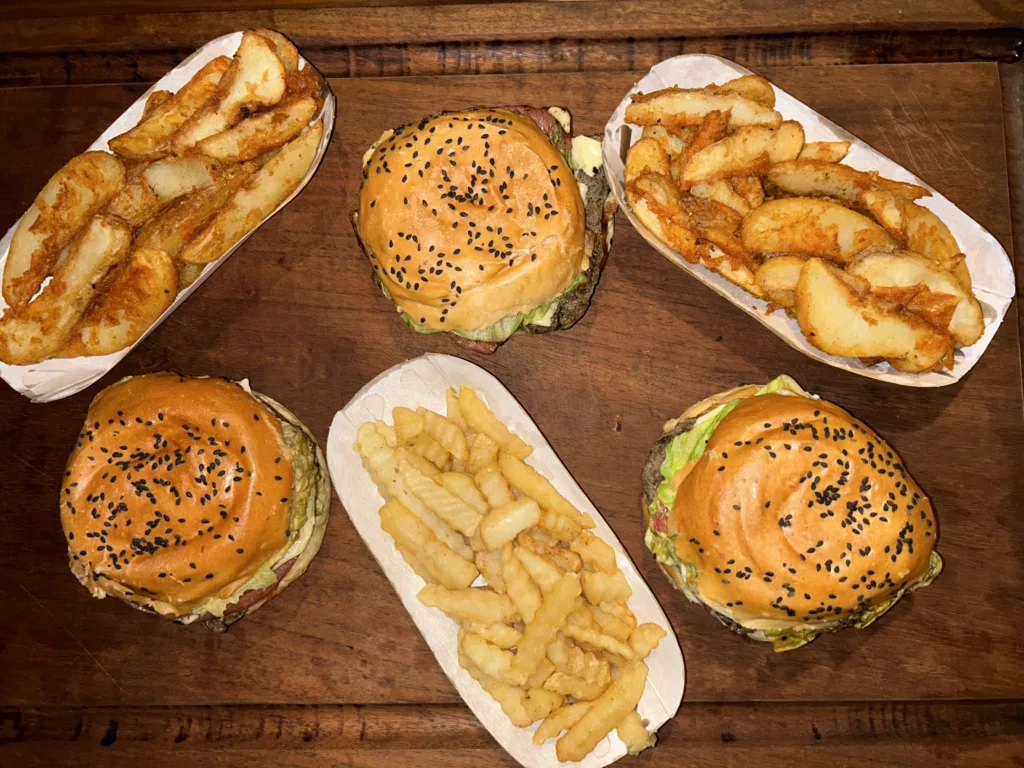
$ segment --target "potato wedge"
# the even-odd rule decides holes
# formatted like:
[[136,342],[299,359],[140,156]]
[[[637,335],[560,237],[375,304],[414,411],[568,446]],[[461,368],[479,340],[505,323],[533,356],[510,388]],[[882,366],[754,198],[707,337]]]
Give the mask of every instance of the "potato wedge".
[[718,111],[713,111],[704,115],[699,125],[695,127],[692,139],[684,150],[672,158],[671,167],[671,176],[680,189],[684,190],[690,185],[682,181],[683,173],[691,159],[695,154],[725,137],[729,130],[728,114]]
[[145,120],[152,116],[157,109],[168,101],[175,94],[166,90],[156,90],[149,94],[144,105],[142,119]]
[[728,180],[731,187],[744,198],[752,209],[756,208],[764,203],[765,199],[765,194],[763,186],[760,179],[754,175],[747,177],[736,177]]
[[229,68],[221,79],[214,94],[203,108],[189,117],[173,135],[171,144],[175,153],[180,154],[203,139],[231,127],[242,118],[244,110],[275,105],[283,98],[286,87],[286,71],[274,45],[266,38],[247,29]]
[[172,258],[162,251],[151,249],[138,249],[133,252],[108,289],[89,308],[75,329],[69,342],[55,357],[74,357],[111,354],[134,344],[152,325],[174,301],[178,288],[178,272]]
[[924,372],[937,369],[952,361],[952,340],[921,318],[873,295],[869,291],[859,292],[853,287],[854,279],[819,258],[811,258],[802,268],[795,292],[795,313],[801,329],[810,343],[828,354],[862,358],[882,358],[899,361],[905,371]]
[[626,122],[637,125],[663,125],[667,127],[678,127],[698,125],[705,115],[713,111],[720,111],[728,114],[730,127],[756,124],[777,127],[782,121],[781,115],[773,109],[734,93],[711,94],[698,90],[688,90],[677,88],[666,88],[647,94],[635,94],[625,113]]
[[707,93],[714,94],[736,94],[770,109],[775,108],[775,92],[769,81],[761,76],[753,74],[743,76],[719,85],[711,85],[702,90]]
[[642,138],[651,138],[657,140],[662,146],[665,151],[671,156],[678,154],[688,146],[690,139],[684,135],[689,132],[685,129],[682,131],[670,129],[664,126],[656,125],[644,127],[642,134]]
[[847,267],[849,272],[867,280],[876,295],[903,306],[949,334],[962,346],[970,346],[980,338],[984,330],[984,319],[980,304],[952,273],[942,268],[940,263],[927,257],[907,251],[868,250]]
[[125,168],[118,158],[106,152],[90,151],[74,157],[50,178],[17,225],[4,267],[2,296],[10,307],[24,306],[36,293],[57,262],[61,251],[99,210],[115,195],[125,182]]
[[792,253],[818,256],[843,264],[848,263],[859,253],[869,246],[895,247],[896,243],[885,230],[863,215],[835,203],[819,199],[801,197],[777,199],[766,203],[753,210],[744,220],[741,229],[741,239],[751,253]]
[[699,183],[737,176],[749,176],[763,171],[772,164],[797,157],[804,144],[804,132],[801,125],[794,121],[786,121],[776,128],[762,125],[750,125],[737,128],[735,132],[697,152],[689,159],[678,181],[684,188]]
[[139,248],[155,248],[163,251],[173,258],[177,257],[181,250],[209,220],[217,211],[227,204],[237,189],[259,168],[254,162],[230,167],[223,171],[215,183],[180,197],[144,224],[136,235],[135,246]]
[[318,103],[313,97],[302,97],[285,102],[257,115],[243,120],[231,128],[204,139],[196,144],[196,150],[202,154],[225,163],[236,163],[250,160],[280,146],[298,135],[314,116],[318,108]]
[[795,292],[803,264],[807,260],[803,257],[786,254],[773,257],[768,259],[760,266],[755,274],[755,279],[766,299],[776,306],[786,309],[792,309],[795,304]]
[[179,291],[183,290],[194,283],[201,274],[205,266],[201,264],[187,264],[177,263],[176,265],[178,276],[178,287]]
[[777,163],[769,168],[766,175],[769,181],[789,195],[808,197],[830,197],[849,203],[857,203],[861,194],[868,190],[882,190],[909,199],[914,199],[932,194],[926,189],[919,186],[887,179],[874,172],[864,172],[839,164],[797,159]]
[[670,159],[668,153],[660,142],[654,138],[642,138],[628,148],[624,171],[624,178],[627,183],[645,173],[659,174],[668,177],[670,172]]
[[883,190],[874,190],[861,193],[859,201],[879,222],[891,234],[909,250],[927,256],[940,262],[944,268],[954,273],[966,289],[971,290],[972,283],[965,259],[955,238],[943,221],[931,211],[915,203]]
[[179,260],[186,263],[208,263],[217,259],[251,230],[260,224],[302,181],[315,159],[323,131],[322,121],[318,121],[304,133],[284,146],[278,154],[244,182],[227,205],[217,213],[198,235],[180,251]]
[[0,361],[16,365],[25,365],[39,362],[50,357],[65,344],[90,304],[102,291],[110,275],[127,256],[131,241],[131,230],[125,222],[115,217],[99,215],[93,218],[69,248],[67,257],[55,271],[52,279],[35,299],[21,308],[7,311],[0,321]]
[[716,201],[734,210],[742,216],[750,212],[751,206],[743,196],[736,192],[729,182],[723,179],[695,184],[688,190],[695,197]]
[[844,141],[836,141],[834,142],[816,142],[806,143],[798,158],[801,160],[809,160],[832,163],[838,163],[842,161],[848,153],[850,146],[850,142]]
[[218,57],[205,64],[196,74],[169,99],[151,111],[133,128],[109,141],[108,145],[113,152],[127,159],[140,161],[158,159],[171,153],[170,140],[174,133],[191,117],[203,107],[216,91],[219,83],[231,65],[231,58]]
[[299,60],[298,52],[294,44],[286,37],[275,30],[263,28],[255,30],[256,34],[267,39],[274,47],[275,51],[287,72],[298,70]]
[[131,175],[118,193],[107,205],[105,213],[123,218],[134,228],[147,221],[169,203],[177,198],[196,190],[211,186],[219,176],[219,163],[209,158],[185,158],[169,157],[148,164]]

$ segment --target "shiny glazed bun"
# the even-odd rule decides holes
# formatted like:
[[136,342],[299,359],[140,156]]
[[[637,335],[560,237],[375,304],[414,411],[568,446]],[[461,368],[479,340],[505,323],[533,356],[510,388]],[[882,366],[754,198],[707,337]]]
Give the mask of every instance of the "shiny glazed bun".
[[[663,479],[675,493],[649,492],[654,501],[650,540],[664,565],[677,564],[675,580],[683,590],[742,631],[774,642],[779,650],[802,645],[824,630],[867,625],[906,592],[931,581],[942,563],[933,552],[937,526],[930,502],[885,441],[838,406],[785,389],[753,395],[753,387],[737,398],[707,436],[704,452]],[[679,424],[680,435],[701,427],[699,419]],[[666,539],[675,551],[664,553]]]
[[231,381],[211,378],[188,379],[172,374],[154,374],[124,379],[101,392],[91,404],[87,420],[68,461],[61,493],[61,515],[74,573],[98,598],[109,594],[177,620],[215,620],[253,608],[302,572],[294,567],[304,553],[306,565],[318,549],[326,522],[326,475],[318,460],[319,450],[303,427],[276,408],[277,404]]
[[356,229],[380,281],[400,309],[421,327],[443,331],[484,329],[509,316],[528,313],[564,292],[584,268],[586,219],[580,191],[566,159],[532,119],[500,108],[444,114],[402,127],[381,139],[364,166]]

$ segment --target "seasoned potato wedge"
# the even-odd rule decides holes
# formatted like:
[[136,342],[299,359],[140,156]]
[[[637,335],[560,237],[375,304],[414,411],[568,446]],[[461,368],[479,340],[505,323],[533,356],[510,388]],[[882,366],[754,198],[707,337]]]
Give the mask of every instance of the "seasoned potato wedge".
[[123,218],[134,228],[148,220],[170,202],[181,196],[212,185],[220,173],[218,163],[210,158],[192,157],[184,158],[168,157],[154,162],[135,172],[108,205],[104,212]]
[[152,116],[157,109],[168,101],[175,94],[166,90],[156,90],[149,94],[144,105],[142,119],[143,121]]
[[135,247],[157,249],[165,252],[175,259],[182,249],[219,209],[225,206],[237,190],[258,168],[257,163],[245,163],[225,169],[216,182],[181,197],[147,222],[136,235]]
[[255,32],[269,41],[273,46],[286,71],[289,72],[297,70],[299,63],[299,57],[298,52],[294,44],[286,37],[275,30],[263,28],[255,30]]
[[314,161],[323,131],[323,121],[318,121],[304,133],[284,146],[278,154],[244,182],[227,205],[217,213],[198,235],[180,251],[179,260],[185,263],[203,264],[213,261],[221,256],[267,216],[299,185]]
[[874,172],[863,172],[841,164],[796,159],[777,163],[768,168],[767,179],[789,195],[812,197],[822,196],[835,198],[848,203],[857,203],[861,194],[868,190],[882,190],[911,200],[931,194],[928,190],[919,186],[887,179]]
[[888,251],[872,249],[861,254],[848,268],[849,272],[868,281],[873,293],[903,306],[948,333],[962,346],[970,346],[980,338],[984,330],[984,319],[980,304],[952,273],[944,269],[940,263],[928,257],[907,251]]
[[647,126],[643,129],[642,138],[651,138],[657,140],[670,156],[681,153],[688,145],[692,136],[688,138],[684,134],[689,133],[689,129],[677,130],[673,130],[660,125]]
[[755,176],[748,177],[737,177],[729,179],[729,183],[732,188],[745,199],[751,208],[756,208],[764,203],[765,199],[765,194],[763,186],[759,178]]
[[806,143],[798,158],[801,160],[809,160],[832,163],[837,163],[843,160],[848,153],[850,146],[850,142],[846,141],[835,141],[833,142],[814,142]]
[[772,164],[795,158],[802,148],[804,141],[804,132],[801,125],[794,121],[786,121],[776,128],[760,125],[749,125],[738,128],[730,135],[698,151],[690,158],[683,171],[680,182],[684,186],[737,176],[749,176],[765,170]]
[[769,81],[761,76],[752,74],[743,76],[719,85],[712,85],[705,88],[705,92],[713,94],[736,94],[770,109],[775,108],[775,92]]
[[672,158],[671,167],[671,176],[681,190],[686,190],[689,185],[683,181],[683,174],[692,157],[697,153],[725,137],[729,128],[728,115],[720,111],[713,111],[703,116],[699,125],[693,129],[693,136],[687,147],[681,152]]
[[173,134],[213,96],[222,78],[231,65],[231,58],[219,57],[207,63],[183,86],[176,93],[153,110],[149,110],[149,103],[141,121],[129,131],[110,140],[108,144],[111,150],[124,158],[132,160],[152,160],[161,158],[171,153],[170,140]]
[[178,274],[173,260],[161,250],[140,249],[134,251],[117,274],[107,291],[91,305],[74,331],[68,344],[57,353],[56,357],[74,357],[111,354],[132,345],[141,337],[174,301],[178,288]]
[[875,296],[868,291],[859,292],[855,287],[857,278],[852,278],[819,258],[811,258],[804,264],[795,290],[795,313],[801,329],[810,343],[828,354],[862,358],[880,358],[898,362],[902,370],[920,372],[933,370],[952,363],[952,340],[919,317]]
[[295,137],[301,132],[317,112],[319,106],[317,100],[311,97],[301,97],[294,100],[288,100],[266,111],[237,123],[234,127],[213,135],[197,143],[196,150],[204,155],[225,163],[236,163],[250,160],[278,147]]
[[627,155],[624,171],[624,178],[627,183],[645,173],[653,173],[668,177],[670,173],[670,161],[669,156],[663,145],[656,139],[652,137],[639,139],[630,149]]
[[729,115],[729,124],[733,127],[755,124],[777,126],[782,122],[781,115],[773,109],[734,93],[711,94],[700,90],[686,90],[678,88],[667,88],[652,93],[635,95],[625,114],[626,122],[637,125],[663,125],[667,127],[677,127],[699,125],[704,116],[713,111],[719,111]]
[[755,279],[766,299],[776,306],[787,309],[792,309],[795,304],[795,290],[806,258],[787,254],[767,259],[758,269],[755,275]]
[[0,361],[10,364],[25,365],[39,362],[51,356],[64,345],[88,307],[105,286],[110,275],[127,256],[131,240],[131,230],[123,220],[110,216],[98,215],[93,218],[68,249],[68,256],[55,271],[52,279],[35,299],[19,309],[7,311],[0,320]]
[[792,253],[818,256],[843,264],[850,262],[858,253],[871,246],[895,247],[896,243],[884,229],[863,215],[837,204],[825,200],[809,198],[783,198],[768,202],[752,211],[744,220],[741,230],[743,244],[753,253]]
[[874,190],[862,193],[859,199],[861,204],[898,240],[909,250],[937,260],[948,270],[955,274],[963,286],[969,290],[972,285],[971,277],[956,239],[942,220],[933,212],[922,206],[886,191]]
[[37,291],[56,264],[62,250],[98,211],[115,195],[125,182],[125,168],[118,158],[106,152],[90,151],[74,157],[51,177],[18,224],[11,242],[3,276],[3,297],[10,307],[24,306]]
[[689,191],[695,197],[716,201],[730,208],[743,216],[750,212],[751,206],[747,199],[738,193],[727,180],[722,179],[693,185]]
[[286,85],[286,72],[273,44],[266,38],[247,29],[228,70],[221,79],[214,94],[201,109],[184,122],[172,138],[172,146],[176,154],[180,154],[203,139],[231,127],[240,120],[245,109],[276,105],[284,96]]

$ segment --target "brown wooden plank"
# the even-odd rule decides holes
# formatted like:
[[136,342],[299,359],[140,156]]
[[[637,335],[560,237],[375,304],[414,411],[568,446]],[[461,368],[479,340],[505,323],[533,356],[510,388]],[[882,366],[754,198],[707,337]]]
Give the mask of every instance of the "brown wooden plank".
[[[711,38],[596,40],[564,39],[541,41],[451,42],[414,45],[331,45],[320,48],[303,47],[302,53],[327,77],[370,77],[573,72],[642,71],[667,58],[686,53],[705,53],[725,57],[748,67],[812,64],[831,65],[897,63],[946,63],[976,61],[1001,61],[1015,57],[1024,32],[1012,29],[989,30],[948,30],[936,32],[863,32]],[[155,51],[32,53],[0,55],[0,87],[141,82],[156,81],[192,51],[175,51]]]
[[[1024,693],[1017,620],[1024,608],[1020,456],[1024,451],[1019,344],[1015,306],[979,366],[961,384],[939,390],[901,388],[852,376],[804,358],[658,255],[620,218],[612,258],[587,316],[572,332],[514,340],[481,364],[500,378],[534,417],[562,459],[610,522],[660,598],[680,638],[688,665],[687,701],[797,700],[823,696],[860,700],[1019,697]],[[703,396],[745,382],[765,380],[783,371],[851,410],[891,440],[936,504],[947,570],[935,585],[904,601],[869,630],[829,636],[796,653],[781,654],[734,636],[671,590],[642,546],[638,511],[639,469],[663,422]],[[308,573],[280,597],[221,637],[163,623],[108,600],[92,600],[67,571],[55,500],[57,480],[94,388],[52,405],[31,405],[4,387],[0,392],[0,487],[6,489],[0,515],[0,703],[15,706],[227,702],[456,703],[456,695],[337,502],[324,546]],[[333,80],[340,111],[333,144],[317,177],[296,201],[252,238],[205,286],[99,385],[133,373],[161,370],[251,378],[253,385],[289,405],[324,442],[333,413],[363,384],[386,367],[429,350],[463,354],[446,339],[413,335],[373,286],[346,219],[355,199],[361,153],[383,129],[437,110],[480,104],[542,102],[570,105],[582,131],[597,132],[636,76],[622,73]],[[1000,98],[996,64],[762,68],[775,82],[928,180],[1009,246],[1011,236]],[[18,147],[1,191],[0,229],[8,227],[58,165],[83,147],[140,92],[138,86],[0,90],[0,146]]]
[[[0,712],[0,759],[12,765],[151,766],[268,764],[299,767],[329,765],[453,766],[516,765],[463,706],[345,706],[323,705],[306,707],[285,706],[61,709],[36,709]],[[687,704],[661,732],[658,747],[641,758],[646,766],[729,766],[798,763],[814,768],[845,764],[899,766],[948,766],[1019,765],[1024,757],[1024,706],[1018,701],[999,702],[895,702],[876,704],[823,703],[769,704]]]
[[277,28],[303,47],[320,48],[334,45],[407,44],[485,40],[515,40],[665,38],[850,31],[982,29],[1024,26],[1024,7],[1013,0],[961,0],[955,4],[939,0],[868,0],[850,5],[777,3],[772,0],[694,0],[682,4],[672,0],[583,0],[560,3],[539,2],[403,7],[368,7],[145,13],[146,3],[137,3],[135,13],[84,15],[69,23],[64,19],[12,19],[0,27],[0,52],[32,52],[178,50],[195,47],[216,36],[247,26]]
[[[1019,62],[1014,65],[1006,64],[999,67],[1003,103],[1004,122],[1011,211],[1013,226],[1013,246],[1017,283],[1017,296],[1024,295],[1024,225],[1024,68]],[[1024,318],[1018,318],[1020,337],[1024,344]]]

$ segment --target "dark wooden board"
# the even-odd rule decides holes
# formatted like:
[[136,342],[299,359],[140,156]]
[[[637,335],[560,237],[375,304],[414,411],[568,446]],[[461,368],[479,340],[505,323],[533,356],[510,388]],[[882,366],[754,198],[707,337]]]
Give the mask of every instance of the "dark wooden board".
[[[145,765],[149,768],[166,768],[188,764],[223,768],[249,764],[296,768],[311,768],[327,765],[433,768],[474,768],[483,764],[512,768],[517,764],[499,748],[466,708],[455,706],[297,706],[187,707],[163,709],[95,708],[0,711],[0,761],[26,768],[47,768],[73,760],[75,766]],[[841,703],[747,704],[689,704],[659,732],[659,746],[636,760],[626,759],[618,765],[677,766],[716,768],[799,764],[808,768],[832,768],[837,765],[985,767],[1023,764],[1024,706],[1014,702],[904,702],[855,705]]]
[[[619,217],[615,250],[589,313],[574,330],[549,337],[515,339],[491,358],[475,360],[497,375],[529,410],[565,463],[608,519],[657,593],[677,630],[688,665],[687,701],[786,701],[1021,697],[1024,675],[1016,657],[1024,575],[1018,548],[1024,529],[1019,456],[1024,445],[1015,307],[976,370],[961,384],[936,391],[897,387],[846,374],[805,358],[663,259]],[[93,393],[123,375],[157,370],[251,378],[253,386],[287,403],[324,443],[332,416],[364,382],[393,364],[428,350],[460,353],[447,339],[414,335],[373,287],[347,222],[363,150],[385,128],[445,107],[525,102],[568,104],[583,131],[596,132],[635,77],[628,74],[332,81],[340,108],[332,149],[307,191],[249,241],[208,283],[100,384],[58,403],[34,406],[5,388],[0,392],[0,488],[0,704],[19,706],[185,704],[226,702],[355,703],[451,703],[459,700],[337,502],[322,552],[307,574],[278,599],[222,636],[161,623],[111,601],[93,601],[67,571],[55,495],[63,462]],[[903,602],[869,631],[827,636],[800,652],[775,655],[767,647],[737,638],[671,590],[642,546],[638,513],[639,467],[663,422],[706,394],[783,372],[850,409],[890,439],[936,504],[947,571],[932,587]],[[1000,98],[995,64],[763,69],[766,76],[934,184],[1009,246],[1010,227]],[[19,148],[5,181],[0,228],[8,227],[57,165],[87,144],[138,92],[137,86],[12,90],[0,94],[0,145]]]
[[[308,8],[305,0],[274,4],[261,10],[224,10],[224,0],[198,10],[188,1],[150,3],[138,0],[122,1],[105,8],[79,6],[74,19],[25,17],[24,4],[18,3],[2,17],[8,19],[0,29],[0,50],[7,53],[77,51],[148,51],[195,47],[213,37],[246,26],[273,27],[292,37],[300,46],[318,48],[330,45],[406,44],[491,40],[605,39],[609,40],[862,31],[929,31],[1024,27],[1024,8],[1018,0],[900,0],[863,0],[855,4],[819,3],[781,3],[770,0],[591,0],[550,2],[360,6]],[[236,9],[240,4],[227,0]]]

